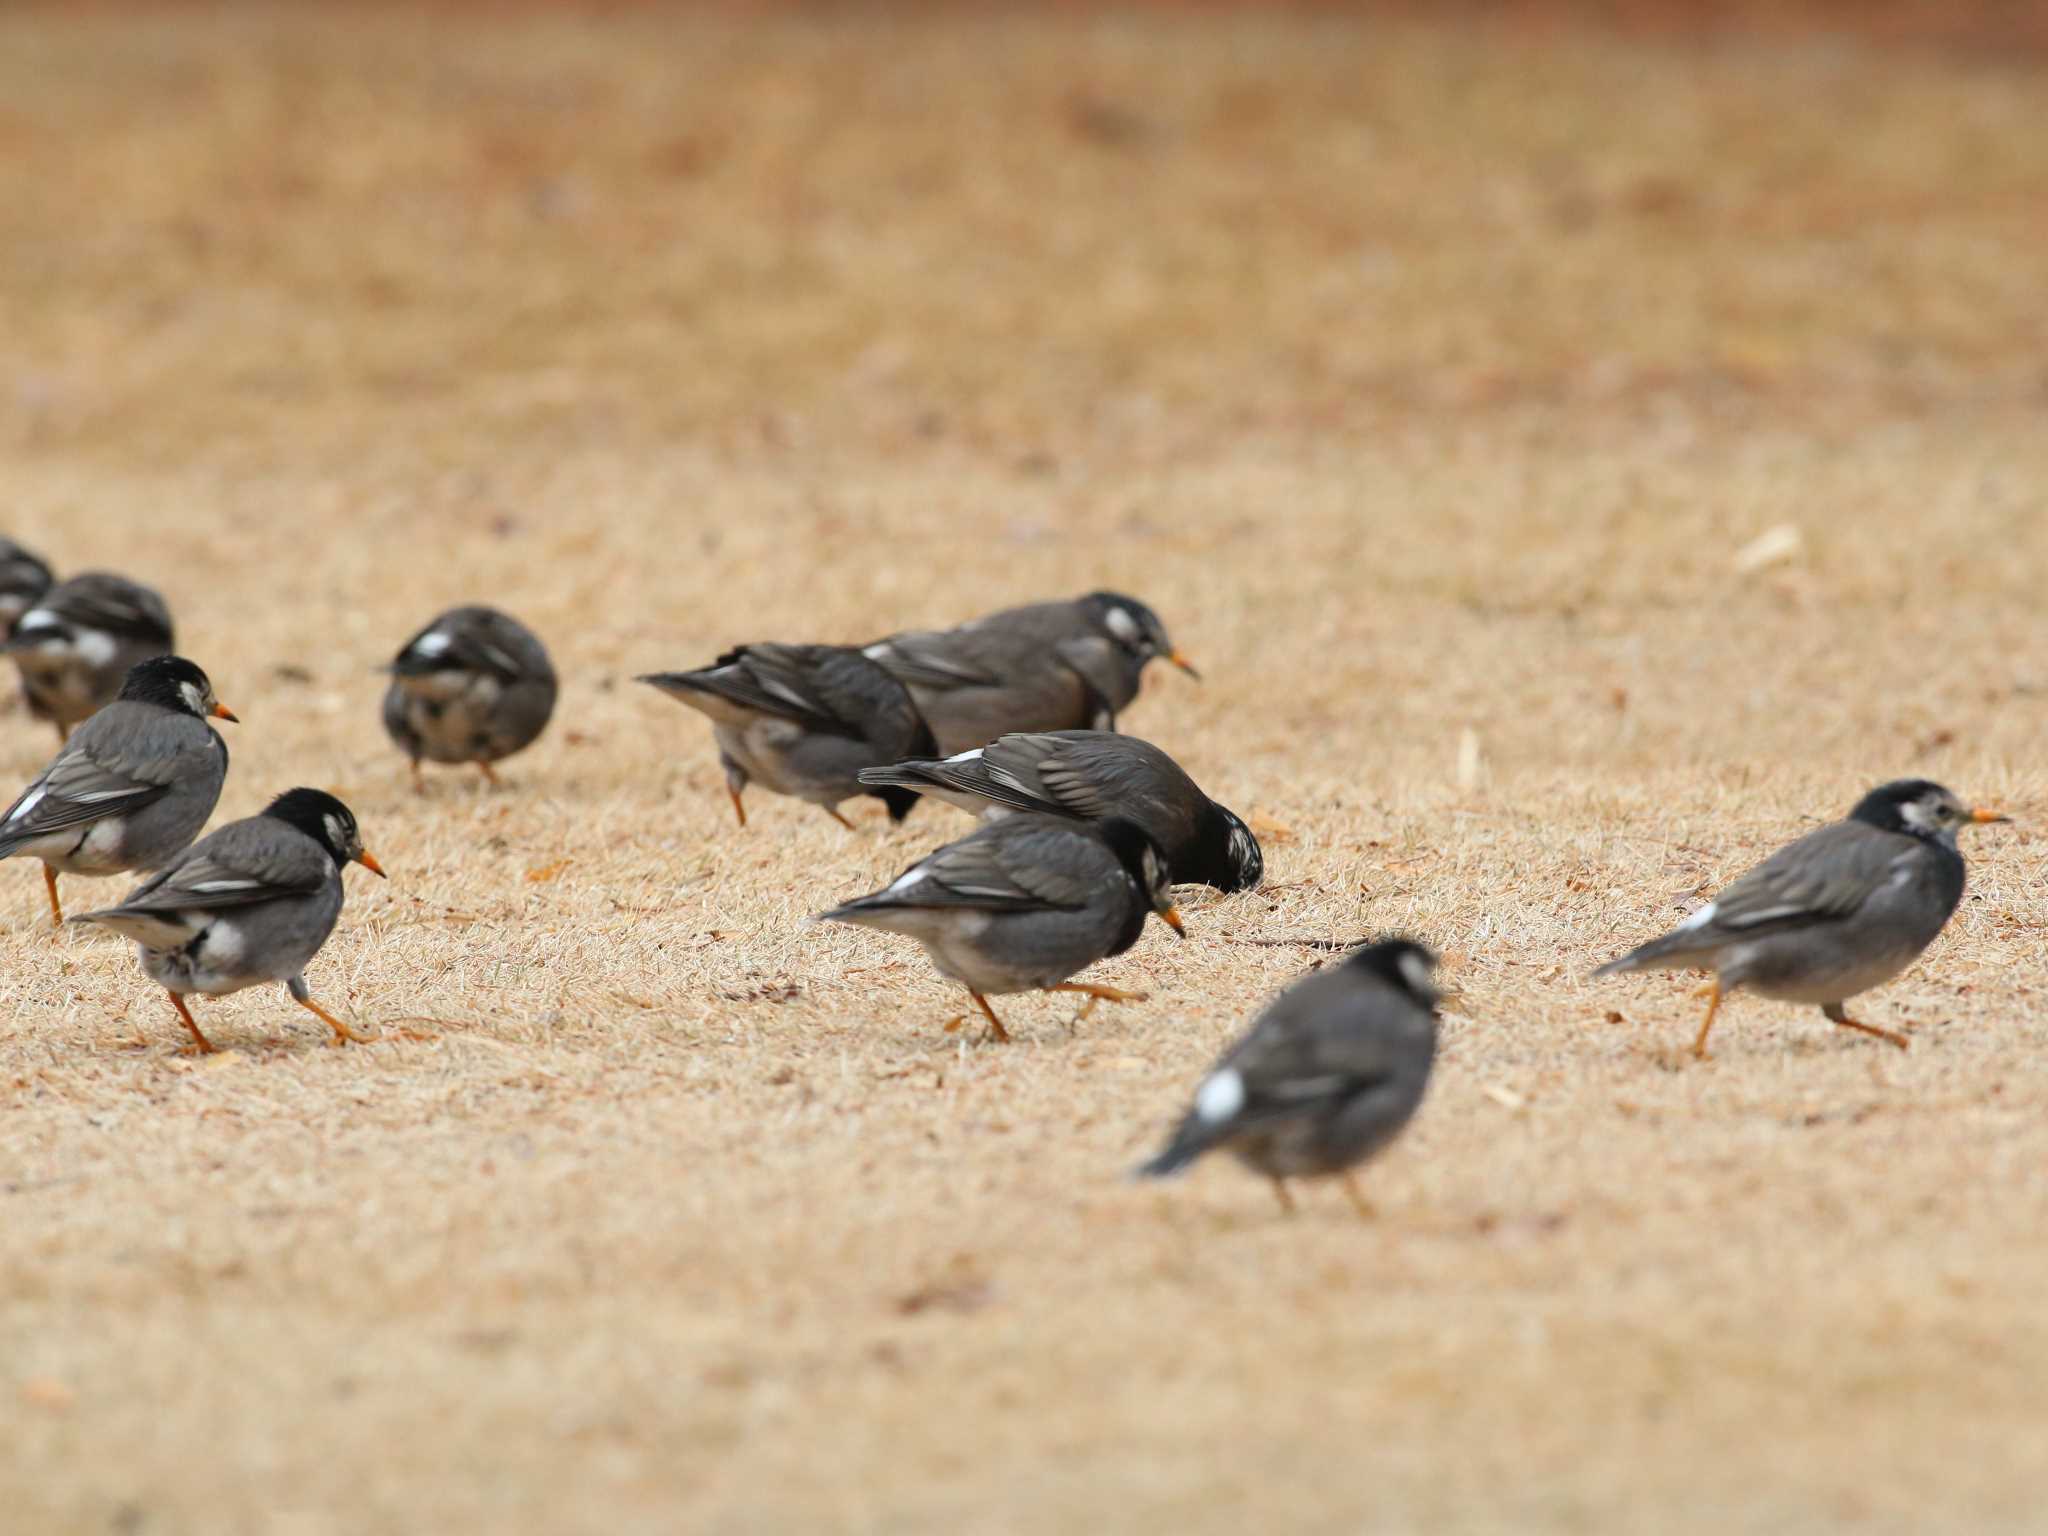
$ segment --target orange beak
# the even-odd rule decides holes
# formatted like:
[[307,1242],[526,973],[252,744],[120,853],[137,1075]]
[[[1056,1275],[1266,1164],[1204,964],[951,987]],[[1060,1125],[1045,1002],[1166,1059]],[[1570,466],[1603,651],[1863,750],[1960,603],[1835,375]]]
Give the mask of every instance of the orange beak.
[[376,859],[366,850],[357,854],[356,861],[381,878],[387,878],[386,873]]
[[1975,808],[1971,813],[1971,819],[1973,823],[1983,824],[1988,823],[2006,823],[2011,821],[2011,817],[1987,808]]
[[1157,912],[1158,916],[1183,939],[1187,936],[1185,927],[1176,907],[1170,906],[1165,909]]
[[239,717],[224,705],[216,701],[210,713],[214,717],[233,723],[239,723]]
[[1201,681],[1201,675],[1195,666],[1185,654],[1176,648],[1169,653],[1168,660],[1172,664],[1197,681]]

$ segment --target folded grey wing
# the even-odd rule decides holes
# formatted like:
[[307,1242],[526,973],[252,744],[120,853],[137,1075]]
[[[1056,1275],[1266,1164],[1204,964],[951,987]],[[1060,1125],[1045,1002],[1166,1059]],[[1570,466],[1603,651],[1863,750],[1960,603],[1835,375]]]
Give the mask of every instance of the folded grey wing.
[[1853,821],[1828,825],[1785,847],[1718,894],[1711,905],[1712,915],[1693,931],[1729,936],[1746,935],[1803,921],[1840,919],[1858,910],[1876,891],[1897,876],[1900,858],[1910,858],[1914,846],[1907,840]]
[[277,835],[275,824],[265,825],[260,818],[227,826],[201,842],[135,890],[115,908],[89,915],[87,920],[104,920],[129,915],[220,910],[316,893],[336,874],[333,862],[309,837]]
[[998,686],[1004,680],[977,655],[979,648],[966,631],[905,632],[864,647],[862,653],[905,684],[937,691]]
[[503,643],[503,639],[478,624],[451,621],[444,617],[420,631],[401,648],[391,667],[399,676],[421,676],[436,672],[463,671],[488,674],[506,683],[533,674],[533,669],[519,653],[520,648]]
[[130,815],[162,798],[169,790],[168,776],[158,783],[154,774],[145,777],[134,765],[116,764],[93,750],[89,741],[81,740],[65,751],[21,796],[0,820],[0,856],[49,835],[115,817]]
[[1112,640],[1097,635],[1064,639],[1053,647],[1060,662],[1079,678],[1088,696],[1088,718],[1101,729],[1113,729],[1116,712],[1131,700],[1129,669]]
[[169,612],[160,595],[150,589],[124,580],[98,579],[88,574],[63,584],[54,595],[53,608],[67,624],[146,642],[171,643],[172,629]]
[[1282,994],[1261,1018],[1257,1027],[1217,1064],[1217,1071],[1232,1069],[1240,1075],[1244,1098],[1238,1122],[1293,1114],[1320,1101],[1349,1098],[1394,1078],[1401,1064],[1392,1033],[1367,1026],[1361,1015],[1376,1005],[1405,1006],[1338,972],[1323,972]]

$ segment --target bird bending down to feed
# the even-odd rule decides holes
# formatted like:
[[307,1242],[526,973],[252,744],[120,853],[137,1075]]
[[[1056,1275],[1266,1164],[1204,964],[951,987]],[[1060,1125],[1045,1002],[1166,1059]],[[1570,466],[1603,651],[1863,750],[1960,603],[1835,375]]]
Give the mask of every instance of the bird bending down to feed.
[[405,644],[389,667],[392,679],[383,702],[383,722],[390,737],[410,758],[415,789],[422,788],[420,763],[475,764],[489,783],[498,784],[492,764],[525,748],[538,738],[551,718],[558,694],[558,681],[546,649],[532,631],[508,615],[486,606],[465,606],[441,614]]
[[364,1039],[312,1000],[303,972],[333,931],[343,903],[342,867],[353,860],[381,877],[385,871],[365,849],[354,816],[340,800],[320,790],[299,787],[281,794],[259,815],[227,824],[202,839],[116,906],[71,920],[106,927],[136,942],[142,971],[169,992],[173,1006],[201,1052],[215,1049],[193,1019],[186,1002],[188,995],[223,996],[266,982],[283,982],[293,1000],[329,1025],[337,1043]]
[[1041,733],[1015,733],[944,759],[914,759],[860,772],[861,782],[929,794],[976,814],[995,817],[1018,811],[1042,812],[1091,822],[1117,815],[1134,822],[1163,850],[1173,883],[1205,884],[1229,893],[1256,887],[1263,874],[1262,852],[1252,832],[1236,814],[1211,800],[1169,755],[1149,742],[1109,731],[1073,730]]
[[158,867],[193,842],[218,803],[228,766],[228,747],[206,720],[238,718],[215,698],[210,680],[198,666],[179,656],[158,656],[132,668],[116,700],[89,717],[0,819],[0,859],[29,855],[41,859],[53,926],[63,922],[57,877],[61,874],[103,876]]
[[906,687],[853,646],[750,644],[725,652],[709,667],[689,671],[647,674],[640,679],[710,719],[732,803],[741,826],[747,824],[742,792],[750,782],[819,806],[843,826],[853,828],[837,807],[853,796],[872,796],[886,803],[891,820],[899,823],[917,803],[918,796],[907,788],[870,788],[861,781],[862,770],[909,755],[936,753],[936,746]]
[[1086,728],[1113,729],[1118,715],[1137,696],[1142,671],[1153,658],[1163,658],[1198,679],[1197,670],[1172,642],[1159,616],[1143,602],[1115,592],[1095,592],[1075,600],[1041,603],[1004,610],[949,630],[900,633],[865,647],[865,652],[908,686],[942,753],[948,755],[983,745],[1006,733]]
[[24,695],[33,716],[54,723],[62,742],[73,728],[116,698],[129,672],[138,663],[174,650],[174,633],[168,607],[158,592],[118,575],[89,571],[49,588],[19,618],[5,644],[20,670]]
[[1089,965],[1129,949],[1141,935],[1147,914],[1156,914],[1184,938],[1184,930],[1168,894],[1164,862],[1153,842],[1133,823],[1116,819],[1093,825],[1021,813],[989,823],[911,866],[887,887],[821,914],[818,918],[906,934],[920,941],[940,973],[966,987],[997,1042],[1011,1038],[986,999],[1033,990],[1084,994],[1083,1018],[1097,1001],[1138,1001],[1145,995],[1068,979]]
[[1434,985],[1435,955],[1417,942],[1396,938],[1364,946],[1284,989],[1206,1075],[1163,1152],[1135,1172],[1140,1178],[1175,1176],[1210,1150],[1223,1149],[1271,1181],[1284,1211],[1293,1211],[1288,1179],[1339,1176],[1354,1207],[1368,1217],[1372,1212],[1354,1181],[1354,1168],[1384,1149],[1406,1126],[1423,1097],[1433,1064],[1437,1038],[1436,1008],[1444,994]]
[[1934,940],[1958,906],[1965,887],[1965,866],[1956,835],[1965,826],[2010,820],[1995,811],[1969,808],[1946,788],[1926,780],[1898,780],[1873,788],[1844,819],[1806,834],[1742,876],[1670,932],[1598,968],[1596,977],[1646,970],[1708,969],[1715,978],[1703,992],[1710,1000],[1692,1049],[1695,1057],[1706,1059],[1708,1037],[1724,996],[1742,988],[1774,1000],[1818,1005],[1833,1024],[1909,1048],[1906,1036],[1847,1016],[1846,1001],[1899,975]]

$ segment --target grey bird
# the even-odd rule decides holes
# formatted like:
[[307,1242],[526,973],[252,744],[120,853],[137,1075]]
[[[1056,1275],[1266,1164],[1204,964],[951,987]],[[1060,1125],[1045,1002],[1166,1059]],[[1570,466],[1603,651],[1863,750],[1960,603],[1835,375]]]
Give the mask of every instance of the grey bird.
[[1092,821],[1118,815],[1134,822],[1163,850],[1174,883],[1204,884],[1229,893],[1251,889],[1263,878],[1262,850],[1252,832],[1236,814],[1211,800],[1164,750],[1138,738],[1107,731],[1073,730],[1041,733],[1014,733],[943,759],[914,759],[860,772],[861,783],[926,793],[976,814],[992,817],[1023,810]]
[[49,566],[40,557],[10,538],[0,535],[0,643],[10,637],[17,622],[52,585],[54,578]]
[[1774,1000],[1818,1005],[1832,1023],[1909,1048],[1904,1035],[1847,1017],[1846,1000],[1895,978],[1933,941],[1961,902],[1966,870],[1956,839],[1960,827],[2010,819],[1994,811],[1969,808],[1947,789],[1927,780],[1899,780],[1866,793],[1846,819],[1810,832],[1746,873],[1672,931],[1596,969],[1596,977],[1639,971],[1705,968],[1715,979],[1701,994],[1711,998],[1692,1050],[1701,1060],[1723,996],[1743,988]]
[[64,921],[56,883],[59,873],[100,876],[159,867],[193,841],[218,803],[228,765],[227,743],[204,721],[238,718],[217,700],[205,672],[184,657],[159,656],[132,668],[117,699],[90,717],[0,819],[0,860],[18,855],[40,858],[54,925]]
[[945,755],[983,745],[1006,733],[1085,728],[1113,730],[1118,715],[1137,696],[1142,670],[1153,658],[1164,658],[1197,679],[1200,674],[1172,642],[1157,613],[1140,601],[1122,594],[1100,591],[1069,601],[1040,603],[1004,610],[949,630],[901,633],[871,644],[864,651],[907,685]]
[[390,737],[410,758],[415,790],[423,787],[420,763],[475,764],[489,784],[499,784],[492,764],[529,746],[549,723],[558,694],[558,681],[546,649],[532,631],[507,614],[486,606],[463,606],[444,612],[406,642],[388,668],[393,678],[383,700],[383,722]]
[[105,927],[136,942],[142,970],[165,989],[199,1051],[210,1054],[215,1048],[197,1026],[184,999],[192,995],[223,996],[266,982],[283,982],[293,1000],[329,1025],[337,1043],[364,1039],[312,1000],[303,972],[334,929],[343,903],[342,867],[353,860],[382,877],[385,871],[364,848],[354,816],[340,800],[318,789],[297,788],[280,795],[260,815],[229,823],[205,837],[115,907],[78,916],[71,921]]
[[734,810],[742,827],[747,823],[742,791],[751,782],[819,806],[843,826],[853,827],[836,807],[847,798],[868,794],[885,801],[891,821],[902,822],[919,798],[908,789],[864,786],[861,770],[908,755],[936,753],[937,748],[906,687],[855,648],[829,645],[751,644],[729,650],[708,667],[690,671],[648,674],[638,678],[710,718]]
[[1436,957],[1423,945],[1399,937],[1354,949],[1344,960],[1300,979],[1277,996],[1243,1037],[1223,1054],[1196,1090],[1193,1103],[1159,1155],[1135,1171],[1140,1178],[1176,1175],[1209,1151],[1222,1148],[1271,1181],[1284,1211],[1294,1211],[1287,1180],[1337,1175],[1361,1216],[1373,1214],[1354,1181],[1354,1168],[1385,1148],[1407,1125],[1422,1099],[1433,1065],[1437,1039],[1436,1007],[1444,995],[1434,984]]
[[[1090,825],[1039,815],[1017,815],[994,821],[912,865],[887,887],[820,914],[818,918],[905,934],[920,941],[941,974],[963,985],[989,1024],[989,1038],[1006,1042],[1011,1036],[988,1003],[988,997],[1034,990],[1085,995],[1083,1018],[1097,1001],[1140,1001],[1146,995],[1068,979],[1089,965],[1129,949],[1140,937],[1148,913],[1155,913],[1184,938],[1184,929],[1167,893],[1166,872],[1158,849],[1134,823],[1118,819]],[[947,1023],[949,1031],[964,1021],[965,1014]]]
[[20,670],[24,695],[32,714],[55,725],[61,738],[117,696],[128,673],[138,662],[174,651],[174,633],[168,608],[158,592],[118,575],[89,571],[51,587],[21,615],[5,645]]

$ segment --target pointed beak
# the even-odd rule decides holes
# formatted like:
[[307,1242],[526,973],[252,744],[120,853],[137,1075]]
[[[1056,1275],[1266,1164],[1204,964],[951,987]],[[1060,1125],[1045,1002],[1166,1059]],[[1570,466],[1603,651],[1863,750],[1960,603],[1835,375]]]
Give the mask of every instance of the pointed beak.
[[1201,674],[1185,653],[1176,648],[1169,653],[1168,658],[1169,662],[1197,681],[1201,681]]
[[1979,807],[1971,811],[1971,821],[1978,824],[2001,823],[2007,823],[2011,821],[2011,817],[1988,808]]
[[239,723],[239,717],[224,705],[216,701],[209,713],[214,717],[232,723]]
[[1157,912],[1162,921],[1175,931],[1180,938],[1186,938],[1186,931],[1180,915],[1175,906],[1170,906]]
[[357,854],[355,861],[381,878],[388,878],[385,871],[376,859],[365,849]]

